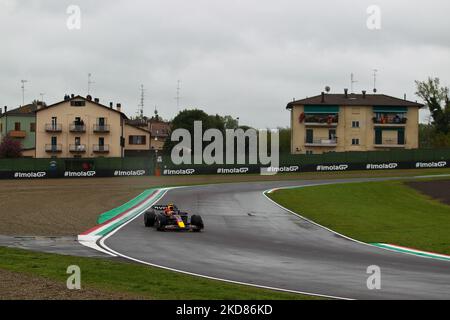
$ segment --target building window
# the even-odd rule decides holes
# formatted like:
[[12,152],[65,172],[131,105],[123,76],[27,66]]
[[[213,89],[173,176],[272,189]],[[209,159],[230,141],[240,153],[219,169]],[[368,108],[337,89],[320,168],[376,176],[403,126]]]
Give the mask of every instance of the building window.
[[352,145],[359,145],[360,143],[360,142],[359,138],[353,138],[352,141]]
[[129,138],[129,144],[132,145],[145,145],[146,143],[146,136],[138,136],[130,135]]
[[306,150],[306,154],[308,155],[312,155],[313,153],[313,151],[311,150]]
[[307,129],[306,132],[306,143],[313,143],[313,130],[311,129]]
[[30,123],[30,132],[35,132],[36,130],[36,123]]
[[352,121],[352,128],[359,128],[360,126],[360,122],[358,121]]
[[76,107],[84,107],[85,105],[85,101],[78,101],[74,100],[76,101],[71,101],[71,106]]
[[15,131],[20,131],[21,130],[21,126],[20,122],[15,122]]

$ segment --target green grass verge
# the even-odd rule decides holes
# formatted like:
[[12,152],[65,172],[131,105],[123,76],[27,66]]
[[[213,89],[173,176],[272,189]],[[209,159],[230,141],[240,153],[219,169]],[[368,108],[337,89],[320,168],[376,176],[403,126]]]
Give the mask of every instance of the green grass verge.
[[127,293],[150,299],[180,299],[184,300],[199,299],[234,299],[278,300],[282,299],[291,300],[306,300],[319,298],[297,294],[293,294],[255,288],[248,286],[238,285],[200,278],[137,264],[94,258],[87,258],[35,252],[18,249],[0,247],[0,268],[12,271],[24,273],[62,282],[66,282],[68,276],[66,272],[68,265],[78,265],[81,270],[81,280],[82,288],[87,287],[115,292]]
[[270,194],[270,198],[287,208],[337,232],[367,243],[384,243],[395,244],[438,253],[450,254],[450,207],[426,196],[398,181],[355,183],[317,186],[302,188],[280,190]]

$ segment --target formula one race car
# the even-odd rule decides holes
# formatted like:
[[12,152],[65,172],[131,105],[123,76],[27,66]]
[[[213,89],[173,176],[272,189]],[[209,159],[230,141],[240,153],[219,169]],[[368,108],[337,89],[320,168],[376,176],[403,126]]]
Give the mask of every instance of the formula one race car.
[[155,227],[159,231],[171,230],[190,231],[198,232],[205,228],[201,216],[197,215],[192,215],[189,219],[189,213],[180,211],[175,205],[171,204],[168,205],[154,205],[148,210],[144,213],[144,221],[145,227]]

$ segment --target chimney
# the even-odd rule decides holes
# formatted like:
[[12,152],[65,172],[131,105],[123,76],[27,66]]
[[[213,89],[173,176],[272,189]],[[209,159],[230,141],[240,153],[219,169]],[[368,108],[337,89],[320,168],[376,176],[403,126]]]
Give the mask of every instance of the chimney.
[[86,97],[88,101],[91,101],[92,100],[92,96],[91,95],[87,95],[87,97]]
[[362,93],[363,100],[364,99],[366,98],[366,90],[363,90]]
[[407,100],[407,96],[405,92],[404,97],[405,102]]
[[43,107],[43,102],[39,101],[38,100],[36,106],[38,111],[39,110]]
[[70,98],[70,96],[66,94],[64,96],[64,101],[68,101]]
[[4,113],[7,113],[8,107],[6,106],[4,106]]
[[94,98],[95,103],[99,103],[99,98]]
[[113,102],[110,102],[110,107],[112,110],[113,106]]
[[346,87],[344,90],[345,98],[348,98],[348,90]]
[[121,112],[121,103],[117,103],[116,106],[117,111]]
[[324,103],[325,101],[325,93],[323,92],[321,92],[321,102]]

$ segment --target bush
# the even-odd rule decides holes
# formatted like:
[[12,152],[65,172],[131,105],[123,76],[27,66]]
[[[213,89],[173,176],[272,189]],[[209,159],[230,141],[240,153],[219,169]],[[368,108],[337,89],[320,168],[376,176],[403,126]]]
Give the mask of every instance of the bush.
[[22,146],[20,141],[7,137],[5,137],[0,144],[0,158],[18,158],[22,156]]

